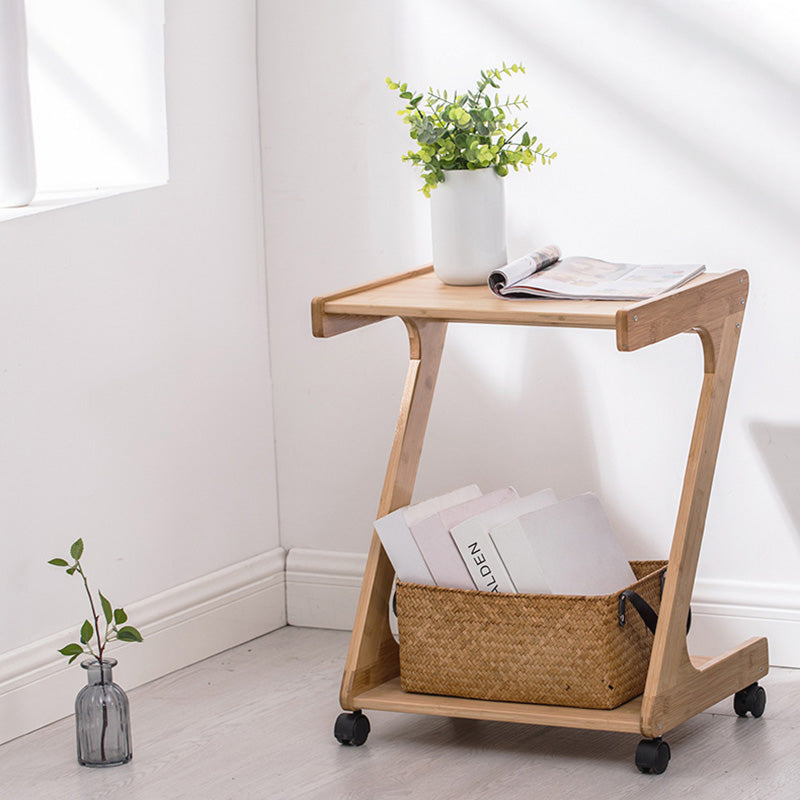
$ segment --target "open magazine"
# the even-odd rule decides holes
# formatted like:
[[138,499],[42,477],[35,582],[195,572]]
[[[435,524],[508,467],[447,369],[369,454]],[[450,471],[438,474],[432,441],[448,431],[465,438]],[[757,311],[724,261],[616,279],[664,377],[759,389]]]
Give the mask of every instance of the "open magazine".
[[640,265],[613,263],[586,257],[562,258],[558,246],[550,245],[493,271],[489,277],[489,286],[494,293],[501,297],[512,299],[532,297],[544,297],[561,299],[624,300],[642,300],[672,290],[704,271],[705,265]]

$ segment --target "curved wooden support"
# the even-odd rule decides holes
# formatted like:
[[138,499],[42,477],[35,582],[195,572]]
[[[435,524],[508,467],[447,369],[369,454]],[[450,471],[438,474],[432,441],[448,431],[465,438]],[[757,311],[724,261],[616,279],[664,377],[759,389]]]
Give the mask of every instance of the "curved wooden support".
[[[680,333],[691,330],[714,331],[714,336],[718,338],[720,324],[730,316],[743,313],[750,283],[746,270],[735,270],[724,274],[713,276],[707,275],[705,280],[660,296],[621,308],[616,313],[617,346],[620,351],[633,351]],[[706,363],[706,372],[713,371],[713,364]],[[706,356],[715,354],[707,348],[704,340]]]
[[754,639],[723,655],[695,667],[688,653],[685,628],[698,562],[714,473],[744,311],[744,302],[736,304],[719,302],[703,310],[708,315],[706,323],[692,326],[703,343],[705,372],[687,464],[661,605],[662,612],[656,632],[642,705],[642,731],[645,736],[655,737],[763,676],[768,670],[767,639]]
[[[413,318],[404,318],[409,337],[410,363],[377,516],[381,517],[396,509],[409,504],[411,500],[445,338],[447,323]],[[399,675],[398,648],[389,628],[388,611],[394,571],[374,530],[369,553],[340,693],[340,703],[344,710],[356,710],[352,699],[359,694]]]

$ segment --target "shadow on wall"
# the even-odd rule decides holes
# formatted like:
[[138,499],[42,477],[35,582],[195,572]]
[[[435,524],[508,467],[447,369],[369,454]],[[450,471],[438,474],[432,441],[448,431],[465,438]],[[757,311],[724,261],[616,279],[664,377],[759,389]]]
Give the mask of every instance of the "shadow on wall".
[[[761,102],[766,98],[775,98],[755,111],[750,107],[745,125],[758,124],[741,135],[753,138],[769,130],[791,130],[800,120],[800,87],[794,77],[763,60],[741,32],[709,35],[713,26],[691,14],[681,15],[671,2],[642,3],[637,0],[614,0],[617,14],[648,40],[654,27],[670,35],[654,41],[654,55],[666,64],[686,47],[692,56],[685,69],[702,66],[703,70],[695,79],[696,99],[701,105],[684,105],[682,116],[667,112],[663,103],[652,102],[633,87],[625,87],[613,78],[617,52],[610,58],[601,45],[587,47],[584,40],[580,46],[535,14],[514,12],[524,4],[519,0],[502,5],[493,0],[470,0],[462,5],[482,19],[480,24],[498,26],[519,38],[522,52],[532,51],[558,69],[564,79],[600,98],[653,143],[681,163],[689,163],[700,174],[743,199],[774,222],[794,232],[800,205],[792,184],[784,179],[779,169],[795,170],[794,141],[786,138],[771,142],[786,160],[773,156],[769,162],[742,158],[739,144],[708,135],[707,124],[686,125],[686,114],[702,112],[712,75],[719,79],[716,69],[708,72],[708,64],[716,61],[727,68],[728,75],[739,74],[737,84],[749,102]],[[728,125],[716,120],[717,133],[741,130],[742,112],[740,104],[732,103],[723,109],[729,116]],[[610,16],[608,6],[584,2],[573,4],[586,9],[588,19],[592,13]],[[732,11],[729,16],[720,12],[716,26],[730,28],[737,15]],[[684,82],[689,80],[683,68],[676,73]]]
[[[485,492],[512,484],[522,495],[551,486],[562,499],[586,491],[601,492],[601,478],[588,408],[587,391],[576,356],[560,331],[495,328],[482,328],[477,336],[467,325],[463,331],[451,325],[422,457],[416,499],[474,482]],[[504,355],[500,358],[486,352],[494,347]]]
[[[758,421],[752,421],[749,426],[751,435],[766,466],[775,488],[796,532],[800,535],[800,468],[800,426]],[[797,542],[800,549],[800,537]]]

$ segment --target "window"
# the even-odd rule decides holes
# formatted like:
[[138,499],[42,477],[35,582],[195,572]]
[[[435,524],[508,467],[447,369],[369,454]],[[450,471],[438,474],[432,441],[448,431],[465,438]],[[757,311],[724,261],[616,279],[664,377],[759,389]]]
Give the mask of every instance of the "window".
[[32,110],[37,170],[37,195],[29,208],[0,210],[0,220],[168,182],[168,163],[164,73],[164,0],[27,0],[28,50]]

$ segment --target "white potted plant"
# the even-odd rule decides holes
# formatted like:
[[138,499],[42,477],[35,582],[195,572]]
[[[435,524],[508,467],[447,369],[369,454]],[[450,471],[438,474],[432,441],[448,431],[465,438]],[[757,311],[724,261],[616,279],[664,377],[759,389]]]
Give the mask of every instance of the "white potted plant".
[[459,285],[483,284],[492,270],[507,262],[503,178],[510,170],[550,163],[557,155],[524,129],[527,124],[509,116],[528,104],[525,96],[501,98],[497,92],[504,77],[525,71],[521,64],[503,64],[501,68],[482,70],[474,91],[450,93],[429,88],[425,94],[410,91],[407,85],[387,77],[386,82],[407,104],[399,113],[410,128],[410,135],[417,145],[402,158],[419,167],[424,181],[421,190],[431,201],[434,272],[445,283]]

